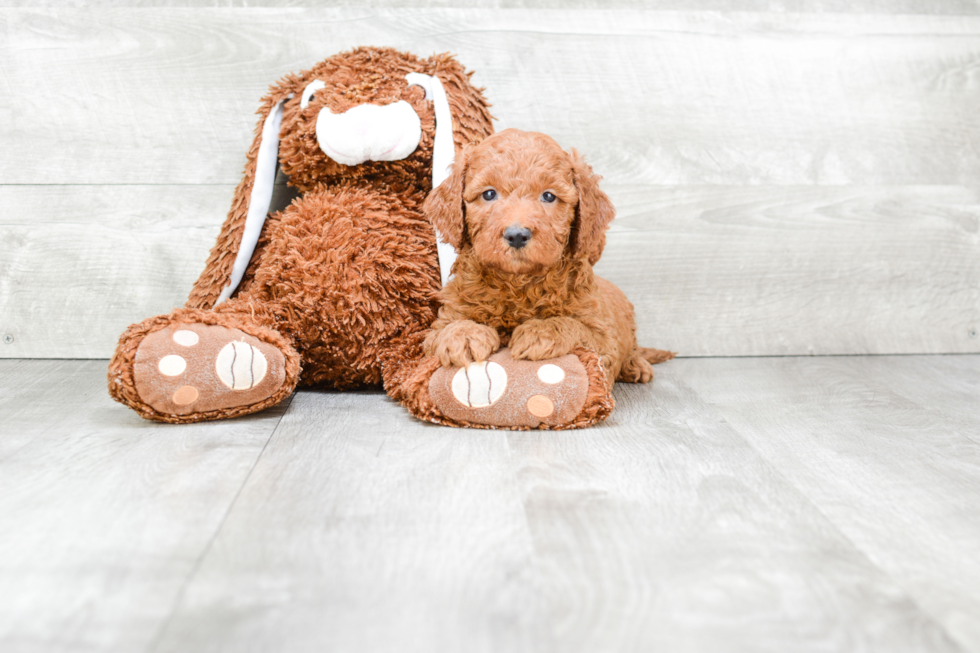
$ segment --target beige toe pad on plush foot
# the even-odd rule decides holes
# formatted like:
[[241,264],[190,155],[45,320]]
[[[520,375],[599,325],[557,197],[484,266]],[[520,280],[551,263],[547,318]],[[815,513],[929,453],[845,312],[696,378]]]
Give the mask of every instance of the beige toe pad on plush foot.
[[140,397],[147,405],[163,414],[184,415],[231,409],[256,404],[270,397],[282,388],[286,377],[285,356],[279,349],[239,330],[215,325],[193,324],[174,324],[145,336],[137,349],[134,368],[135,387]]
[[491,356],[488,361],[471,364],[465,368],[439,368],[429,380],[429,395],[446,417],[459,422],[502,427],[552,427],[570,423],[584,407],[589,387],[589,379],[585,368],[577,356],[571,354],[545,361],[529,361],[513,359],[506,348]]

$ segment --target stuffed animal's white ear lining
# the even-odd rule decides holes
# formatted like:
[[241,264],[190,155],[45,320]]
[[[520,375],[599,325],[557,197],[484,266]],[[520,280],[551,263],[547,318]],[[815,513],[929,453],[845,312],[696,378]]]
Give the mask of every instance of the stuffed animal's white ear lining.
[[315,80],[306,86],[301,96],[301,108],[306,109],[315,93],[326,86],[322,80]]
[[242,239],[237,253],[229,283],[222,291],[215,303],[215,307],[229,298],[237,288],[249,264],[270,208],[278,160],[279,137],[285,100],[280,101],[272,108],[263,125],[262,136],[256,159],[256,167]]
[[[432,184],[433,190],[449,177],[454,160],[455,150],[452,115],[445,92],[440,80],[436,77],[417,73],[408,73],[406,78],[410,85],[418,85],[426,91],[426,99],[433,100],[436,124],[436,129],[433,146],[432,175]],[[451,278],[451,268],[457,257],[456,251],[453,246],[443,241],[441,234],[436,230],[437,247],[442,285],[445,286]]]

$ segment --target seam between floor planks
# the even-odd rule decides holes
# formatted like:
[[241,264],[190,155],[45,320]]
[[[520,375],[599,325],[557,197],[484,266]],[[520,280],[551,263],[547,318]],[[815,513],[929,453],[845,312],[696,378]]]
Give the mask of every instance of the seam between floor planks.
[[[890,571],[876,562],[872,554],[854,538],[845,531],[834,517],[823,509],[813,498],[807,490],[789,474],[778,466],[774,460],[762,450],[744,433],[744,429],[731,421],[713,405],[705,400],[703,394],[694,387],[679,381],[679,384],[685,387],[702,400],[704,404],[719,421],[727,426],[745,445],[755,453],[775,477],[779,478],[796,492],[806,505],[822,517],[825,522],[840,538],[848,543],[862,558],[866,564],[901,588],[906,599],[915,605],[918,610],[939,630],[943,632],[964,651],[968,650],[963,643],[948,630],[940,617],[923,605],[912,589]],[[792,356],[771,356],[769,357],[723,357],[727,358],[820,358],[817,356],[810,357]],[[842,355],[846,357],[861,355]]]
[[[899,587],[953,641],[965,650],[980,650],[980,629],[964,620],[963,611],[980,604],[975,592],[955,586],[954,577],[931,565],[930,549],[955,555],[957,549],[964,550],[956,538],[970,532],[970,521],[953,531],[938,529],[929,537],[922,536],[934,526],[922,512],[924,507],[913,503],[907,514],[890,500],[875,500],[874,495],[891,496],[897,489],[917,488],[920,502],[937,501],[934,495],[955,490],[957,460],[943,447],[958,443],[964,463],[976,465],[978,441],[962,428],[957,410],[972,405],[964,396],[950,396],[946,402],[952,413],[937,410],[934,397],[926,399],[909,393],[902,380],[914,362],[906,356],[861,356],[887,370],[890,359],[898,359],[898,367],[890,376],[844,357],[777,357],[804,361],[810,358],[843,359],[818,401],[789,404],[807,396],[804,391],[814,383],[793,381],[781,401],[794,407],[799,421],[789,433],[785,416],[775,416],[772,424],[757,420],[755,428],[747,423],[761,395],[736,384],[732,395],[712,406],[761,456],[806,497],[849,542]],[[912,408],[910,416],[925,416],[942,439],[920,435],[923,459],[931,455],[948,469],[937,478],[949,486],[923,485],[929,478],[912,479],[909,487],[890,485],[888,475],[894,465],[905,462],[901,451],[881,450],[877,459],[854,457],[857,451],[869,453],[882,443],[872,442],[900,429],[905,430],[901,442],[912,442],[921,431],[902,413]],[[830,468],[821,467],[821,453],[826,464],[827,452],[836,452],[867,485],[847,503],[850,481],[837,479]],[[826,431],[814,430],[814,414],[833,409],[834,384],[842,384],[844,402],[836,411],[844,421],[827,425]],[[926,355],[916,357],[925,364],[915,367],[916,373],[938,375],[927,363],[938,359],[961,360],[976,364],[980,358],[972,353],[952,356]],[[801,369],[768,367],[760,374],[761,367],[749,368],[756,382],[765,382]],[[691,386],[718,397],[719,388],[699,370],[691,370]],[[861,383],[859,390],[872,393],[871,402],[848,405],[846,392],[852,383]],[[974,370],[964,369],[962,375],[938,373],[939,382],[928,386],[938,390],[944,380],[949,383],[972,379]],[[889,530],[894,538],[906,528],[908,541],[883,543]],[[877,412],[884,421],[868,426],[864,421]],[[956,500],[939,499],[938,506],[949,510]],[[779,439],[784,431],[795,444],[782,444]],[[807,441],[814,447],[809,457],[803,454]],[[837,450],[846,442],[854,442],[854,449]],[[962,568],[962,573],[975,573],[980,566]],[[936,545],[930,538],[949,541],[946,545]],[[874,466],[888,456],[883,470]],[[947,600],[936,597],[948,594],[957,598]],[[975,410],[970,423],[978,423]],[[894,404],[895,396],[906,404]]]
[[[815,534],[821,543],[816,548],[803,546],[810,554],[782,559],[784,573],[796,574],[796,579],[788,588],[806,589],[802,581],[819,582],[820,574],[836,580],[823,589],[843,592],[837,599],[824,595],[831,602],[822,607],[831,608],[830,615],[840,616],[841,600],[847,601],[842,607],[862,607],[866,604],[875,611],[851,620],[832,621],[840,635],[870,636],[881,618],[891,616],[899,607],[921,627],[938,637],[943,634],[948,650],[976,650],[976,640],[952,635],[948,613],[945,623],[935,611],[935,596],[932,596],[932,607],[925,607],[921,574],[918,578],[895,563],[901,556],[881,556],[881,548],[901,547],[899,543],[889,544],[889,534],[905,526],[901,512],[885,511],[878,525],[871,524],[877,539],[868,540],[868,531],[855,530],[854,519],[862,517],[860,506],[826,504],[828,495],[818,491],[815,499],[812,473],[807,492],[807,474],[783,454],[763,451],[766,440],[779,436],[786,424],[801,419],[797,442],[790,451],[803,456],[803,462],[816,461],[817,479],[822,475],[831,485],[842,484],[841,491],[832,490],[830,496],[847,498],[847,483],[836,478],[834,470],[807,453],[808,443],[827,451],[834,444],[813,428],[824,412],[837,410],[839,400],[840,418],[835,423],[836,438],[841,442],[853,442],[853,448],[843,452],[853,461],[879,462],[901,472],[903,463],[913,465],[920,472],[909,477],[913,488],[920,487],[935,500],[946,485],[932,491],[927,484],[934,464],[948,468],[950,478],[963,480],[964,467],[956,461],[965,453],[971,461],[976,457],[968,453],[977,450],[976,443],[969,444],[967,450],[931,445],[928,435],[915,436],[916,424],[935,421],[929,406],[945,395],[948,408],[945,421],[938,422],[965,438],[961,430],[978,423],[970,402],[973,392],[979,388],[974,372],[977,371],[977,355],[919,357],[921,363],[902,357],[863,356],[864,361],[854,361],[853,357],[793,357],[797,363],[787,360],[792,357],[767,357],[754,365],[743,357],[712,362],[694,360],[672,362],[657,369],[661,387],[621,386],[617,391],[622,402],[607,426],[567,434],[529,433],[506,437],[505,434],[461,433],[469,442],[458,442],[451,447],[459,462],[477,473],[484,458],[473,455],[480,442],[502,439],[505,459],[495,453],[491,464],[498,468],[497,483],[481,490],[513,487],[515,474],[518,474],[518,493],[520,515],[516,505],[510,513],[515,530],[532,531],[529,573],[539,580],[543,578],[550,593],[530,596],[534,600],[528,605],[544,616],[546,622],[581,631],[581,625],[569,626],[568,618],[589,616],[597,626],[603,626],[611,641],[632,642],[639,627],[634,620],[644,611],[661,604],[651,604],[650,591],[659,591],[642,583],[655,583],[665,580],[658,573],[671,570],[658,567],[630,567],[629,555],[635,555],[635,551],[626,551],[626,558],[615,557],[616,548],[605,550],[606,557],[591,558],[603,552],[595,549],[596,545],[611,544],[597,529],[625,526],[624,519],[633,518],[641,514],[628,502],[638,499],[653,511],[661,510],[657,505],[674,496],[670,489],[684,483],[683,475],[649,485],[641,496],[618,492],[623,489],[612,480],[617,465],[637,456],[654,464],[673,458],[672,448],[654,445],[650,436],[660,433],[662,439],[687,442],[693,449],[686,453],[688,463],[703,465],[703,472],[734,474],[736,483],[742,473],[753,474],[746,478],[749,501],[740,510],[755,505],[753,491],[766,501],[776,496],[779,507],[774,513],[770,503],[759,504],[762,516],[751,517],[754,528],[774,527],[773,552],[782,556],[783,547]],[[285,442],[283,417],[291,414],[295,418],[292,403],[285,407],[266,438],[254,444],[259,445],[246,474],[244,472],[216,527],[187,572],[166,613],[161,611],[161,624],[146,650],[168,650],[174,643],[187,643],[188,617],[210,621],[207,612],[194,616],[198,607],[208,607],[199,600],[185,600],[192,585],[208,585],[219,591],[228,583],[249,571],[236,554],[245,553],[244,561],[263,562],[263,557],[249,558],[258,551],[254,544],[240,539],[250,531],[242,528],[243,516],[253,532],[263,521],[250,519],[252,511],[275,515],[264,505],[263,491],[255,477],[263,465],[266,484],[275,482],[266,459],[273,448],[277,448],[280,461],[298,463],[305,451],[288,451],[294,446],[319,448],[323,458],[309,462],[306,479],[293,478],[293,492],[310,482],[320,490],[320,499],[313,498],[313,505],[328,495],[323,493],[344,492],[337,479],[317,479],[320,474],[316,469],[325,463],[346,466],[343,457],[354,439],[361,445],[378,439],[369,453],[376,456],[379,448],[387,454],[391,445],[394,458],[379,463],[357,458],[351,460],[356,471],[359,464],[380,474],[400,457],[411,459],[411,453],[419,445],[416,436],[446,440],[444,433],[417,425],[395,404],[378,391],[355,401],[344,401],[343,393],[318,398],[316,391],[302,391],[307,396],[304,403],[314,411],[294,422],[292,428],[308,423],[307,432],[294,442]],[[42,378],[41,384],[56,388],[58,378],[71,378],[72,362],[11,362],[5,368],[17,368],[24,380]],[[956,584],[947,585],[953,565],[940,560],[933,572],[926,567],[933,587],[958,592],[960,608],[971,606],[977,593]],[[888,436],[891,433],[914,444],[917,440],[928,446],[922,464],[908,457],[915,454],[908,446],[891,453],[882,449],[876,458],[862,459],[879,448],[872,436]],[[365,438],[358,425],[408,425],[408,429],[389,441],[382,431]],[[296,528],[276,537],[273,533],[263,535],[268,544],[280,546],[304,535],[304,525],[288,519]],[[254,614],[260,621],[264,621],[266,636],[283,635],[282,630],[290,624],[274,614]],[[770,413],[775,421],[766,418],[765,406],[757,403],[772,391],[778,395],[785,387],[783,410]],[[946,521],[938,521],[937,535],[948,539],[967,535],[973,531]],[[220,639],[234,623],[215,622],[209,627],[211,639],[198,639],[198,643],[210,642],[220,648]],[[559,593],[565,588],[587,591],[592,597],[571,605]],[[867,476],[869,492],[888,490],[870,468]],[[745,408],[749,421],[733,419],[718,407]],[[372,421],[363,411],[384,404],[385,419]],[[812,558],[822,545],[835,545],[831,559]],[[322,595],[331,588],[311,585],[309,581],[294,578],[297,587],[311,588]],[[390,556],[401,546],[395,541],[381,546],[377,552]],[[372,516],[373,523],[384,522],[398,516],[390,511]],[[29,397],[21,392],[21,400],[8,403],[6,409],[30,405]],[[35,408],[39,433],[48,414],[43,408]],[[627,578],[619,572],[635,572],[638,585],[622,585]],[[684,543],[685,530],[675,530],[668,542]],[[632,598],[625,604],[620,597],[608,594],[610,588],[617,589]],[[324,426],[339,435],[322,441],[320,433]],[[764,541],[750,535],[742,543],[762,547]],[[570,646],[567,650],[579,650],[567,631],[560,634]],[[977,567],[958,565],[968,581]],[[57,368],[52,375],[31,374],[31,369]],[[514,632],[529,638],[526,621],[519,624]],[[914,393],[920,378],[930,393],[922,395]],[[771,388],[764,386],[758,392],[750,392],[758,380],[767,380]],[[223,537],[237,546],[230,551],[217,544]],[[413,459],[417,464],[429,461],[445,463],[445,457]],[[644,533],[628,527],[620,533],[634,538]],[[949,554],[963,545],[938,545]],[[796,622],[811,626],[823,623],[816,618]],[[745,429],[757,424],[755,439],[748,437]],[[77,363],[94,375],[97,365]],[[36,383],[28,394],[37,396],[43,388]],[[89,401],[92,389],[87,389],[84,397],[76,397],[75,401]],[[310,560],[320,559],[315,549],[306,552]],[[785,527],[771,518],[790,517]],[[872,591],[865,600],[853,590]],[[559,565],[563,559],[573,564],[567,571]],[[330,403],[332,412],[322,412],[316,409]],[[973,484],[964,487],[968,498],[976,487]],[[339,444],[340,461],[330,451]],[[369,572],[362,581],[370,583],[376,575]],[[554,642],[544,634],[536,642]],[[226,592],[223,603],[238,595]],[[471,493],[476,488],[452,491],[463,494]],[[302,603],[302,593],[288,600]],[[442,488],[433,485],[422,496]],[[275,613],[275,600],[265,607]],[[713,573],[725,570],[708,564]],[[173,429],[175,433],[188,431],[191,427]],[[111,565],[97,568],[103,572],[111,571]],[[180,625],[170,628],[176,614]],[[81,435],[84,423],[73,430]],[[877,389],[879,401],[870,401]],[[856,585],[847,584],[851,578],[860,581]],[[117,405],[115,415],[125,415]],[[347,516],[366,516],[362,511]],[[826,386],[825,391],[813,394],[820,387]],[[357,533],[347,532],[347,541]],[[242,497],[249,494],[250,506]],[[751,372],[746,375],[739,374],[739,369]],[[438,565],[436,557],[427,563]],[[7,378],[16,387],[25,387]],[[361,606],[361,617],[368,606]],[[938,437],[943,431],[932,429]],[[479,447],[485,455],[490,449]],[[929,452],[936,460],[930,464]],[[568,552],[578,557],[567,559]],[[627,611],[617,616],[616,609]],[[872,553],[877,546],[878,558]],[[509,566],[515,559],[505,560]],[[658,397],[664,398],[666,403],[659,402]],[[947,504],[957,503],[951,498]]]
[[207,557],[239,499],[251,476],[269,445],[279,429],[283,419],[287,414],[295,396],[295,393],[286,399],[286,405],[270,434],[243,480],[224,513],[218,525],[196,559],[194,564],[181,586],[173,602],[171,609],[147,648],[149,653],[156,651],[165,634],[185,595],[188,588],[197,574],[203,561]]

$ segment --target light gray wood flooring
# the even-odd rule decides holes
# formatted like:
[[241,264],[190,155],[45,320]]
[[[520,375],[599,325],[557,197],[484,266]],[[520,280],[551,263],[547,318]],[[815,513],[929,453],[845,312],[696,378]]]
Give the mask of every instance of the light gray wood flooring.
[[606,424],[571,433],[455,430],[416,422],[380,392],[299,391],[287,404],[259,415],[223,422],[178,426],[148,423],[106,397],[104,361],[0,360],[0,650],[9,653],[69,651],[360,651],[434,652],[721,651],[980,651],[980,355],[941,356],[713,358],[675,360],[660,366],[651,386],[616,386],[617,408]]
[[411,0],[332,6],[313,0],[116,0],[48,2],[0,0],[0,358],[108,357],[125,326],[182,304],[224,219],[255,127],[255,108],[268,86],[287,72],[302,70],[331,54],[359,45],[391,46],[420,54],[453,51],[486,89],[498,126],[544,131],[591,160],[619,210],[599,272],[625,290],[637,307],[641,340],[691,356],[980,352],[980,121],[980,4],[974,0],[628,0],[439,2],[440,8]]

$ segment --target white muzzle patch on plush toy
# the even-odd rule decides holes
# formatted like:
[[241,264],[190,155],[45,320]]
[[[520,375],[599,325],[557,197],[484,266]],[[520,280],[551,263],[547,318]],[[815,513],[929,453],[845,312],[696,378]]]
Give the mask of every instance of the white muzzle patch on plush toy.
[[399,101],[383,106],[368,104],[358,105],[341,114],[335,114],[325,107],[319,112],[316,124],[316,137],[321,150],[330,158],[344,165],[353,166],[369,161],[395,161],[405,159],[415,151],[421,138],[421,123],[419,117],[408,102]]

